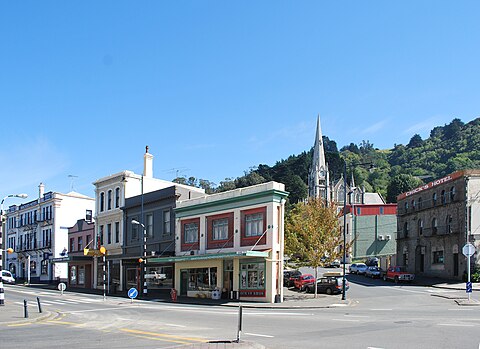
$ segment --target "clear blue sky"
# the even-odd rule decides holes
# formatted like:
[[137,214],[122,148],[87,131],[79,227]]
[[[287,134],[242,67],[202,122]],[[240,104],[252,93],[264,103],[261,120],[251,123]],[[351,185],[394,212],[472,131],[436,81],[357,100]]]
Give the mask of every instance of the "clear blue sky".
[[35,199],[38,183],[45,182],[46,190],[69,192],[72,182],[68,175],[75,175],[74,190],[93,196],[93,180],[127,169],[142,173],[144,147],[148,144],[154,157],[154,177],[171,180],[177,174],[206,179],[218,183],[226,177],[238,177],[252,166],[260,164],[274,165],[276,161],[309,149],[313,144],[317,113],[321,116],[323,133],[342,146],[367,140],[379,148],[392,148],[395,143],[406,144],[415,132],[426,138],[433,127],[449,123],[455,116],[466,122],[479,117],[480,85],[480,1],[209,1],[5,1],[0,4],[0,113],[1,117],[0,196],[24,191]]

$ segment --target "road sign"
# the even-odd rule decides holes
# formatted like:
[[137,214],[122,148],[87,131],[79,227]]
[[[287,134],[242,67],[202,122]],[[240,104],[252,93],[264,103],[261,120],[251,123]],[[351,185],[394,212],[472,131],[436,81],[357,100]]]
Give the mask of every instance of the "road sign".
[[468,257],[472,256],[475,252],[475,246],[473,244],[469,243],[467,243],[462,249],[462,253],[467,257]]
[[467,282],[466,285],[466,293],[472,293],[472,282]]
[[130,288],[128,291],[128,297],[132,299],[132,300],[138,296],[138,290],[135,288]]
[[61,292],[65,291],[66,287],[66,284],[64,283],[59,283],[58,286],[58,290],[63,291]]

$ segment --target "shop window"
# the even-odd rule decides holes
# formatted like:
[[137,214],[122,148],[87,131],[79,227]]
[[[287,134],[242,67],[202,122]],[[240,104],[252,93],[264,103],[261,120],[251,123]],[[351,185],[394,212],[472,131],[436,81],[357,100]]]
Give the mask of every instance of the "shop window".
[[48,274],[48,261],[49,260],[45,259],[41,261],[41,274],[45,275]]
[[265,265],[264,261],[259,263],[241,263],[241,270],[240,289],[265,289]]
[[433,264],[443,264],[444,262],[444,254],[443,250],[441,251],[434,251],[433,254]]
[[188,291],[211,291],[217,287],[217,267],[212,267],[210,268],[199,268],[187,269],[188,277]]
[[166,266],[161,266],[147,267],[147,272],[146,276],[147,286],[149,290],[156,289],[171,289],[173,286],[173,267],[170,265]]
[[70,285],[77,285],[77,267],[75,266],[71,266],[70,269],[70,279],[69,281]]

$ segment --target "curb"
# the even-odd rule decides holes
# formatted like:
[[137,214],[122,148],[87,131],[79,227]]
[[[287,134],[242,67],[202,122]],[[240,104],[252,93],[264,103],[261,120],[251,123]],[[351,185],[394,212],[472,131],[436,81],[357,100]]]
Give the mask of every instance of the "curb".
[[48,311],[41,313],[43,314],[34,318],[24,318],[20,320],[8,321],[0,321],[0,325],[7,325],[5,326],[14,325],[18,325],[30,323],[39,322],[43,321],[51,317],[56,317],[58,314],[53,313],[49,311]]

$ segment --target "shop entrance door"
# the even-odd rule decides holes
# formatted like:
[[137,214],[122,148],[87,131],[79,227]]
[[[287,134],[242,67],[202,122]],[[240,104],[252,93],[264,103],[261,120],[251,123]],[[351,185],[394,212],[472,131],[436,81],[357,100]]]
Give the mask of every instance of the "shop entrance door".
[[181,271],[180,290],[180,295],[183,296],[187,296],[188,278],[188,272],[183,270]]

